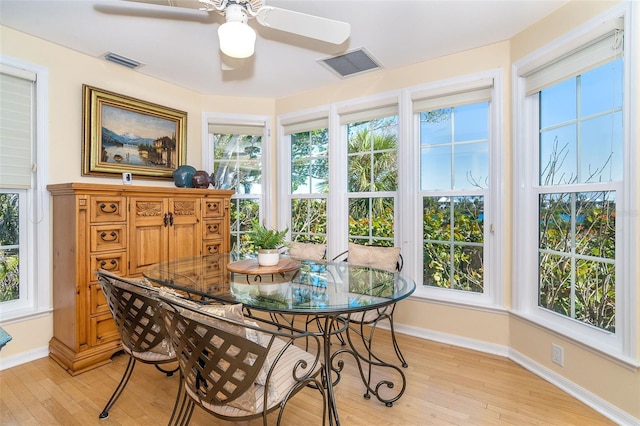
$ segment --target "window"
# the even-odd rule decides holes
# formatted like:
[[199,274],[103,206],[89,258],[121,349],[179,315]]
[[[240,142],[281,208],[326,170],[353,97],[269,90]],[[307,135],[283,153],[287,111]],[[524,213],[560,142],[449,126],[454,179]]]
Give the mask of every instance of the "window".
[[46,110],[47,72],[44,68],[5,57],[0,57],[0,308],[0,321],[12,320],[50,311],[49,229],[48,214],[48,197],[45,179],[47,166],[46,161],[39,163],[38,158],[48,158],[46,138]]
[[[0,194],[0,302],[7,302],[20,300],[20,296],[27,294],[27,277],[25,271],[28,270],[29,261],[26,255],[26,228],[25,219],[27,215],[26,208],[26,191],[1,189]],[[21,279],[20,268],[21,262],[23,274]]]
[[496,245],[487,238],[492,226],[493,211],[499,200],[495,193],[497,178],[491,166],[491,152],[498,152],[493,148],[498,142],[495,132],[496,113],[492,100],[495,76],[472,76],[465,80],[412,93],[413,110],[418,123],[417,143],[420,166],[416,184],[420,189],[419,193],[422,264],[422,283],[425,289],[432,292],[442,289],[459,290],[455,293],[441,293],[439,297],[458,299],[465,297],[474,297],[477,304],[482,297],[488,303],[497,303],[490,296],[499,292],[491,290],[500,286],[499,281],[488,279],[488,258],[496,256]]
[[243,253],[253,251],[244,236],[252,226],[253,222],[260,222],[264,221],[263,184],[265,178],[263,166],[264,146],[263,139],[266,132],[266,120],[258,119],[244,119],[236,117],[227,119],[218,117],[209,119],[209,140],[207,151],[212,151],[206,158],[212,159],[211,165],[202,165],[213,171],[212,175],[215,187],[219,189],[233,189],[236,193],[232,196],[230,210],[230,239],[231,250]]
[[538,167],[539,183],[538,208],[540,220],[538,226],[539,306],[609,331],[615,331],[615,270],[616,200],[617,184],[622,178],[622,59],[614,60],[537,92],[539,106],[539,156]]
[[308,117],[284,120],[280,123],[284,128],[285,140],[289,142],[287,148],[288,155],[289,187],[286,192],[290,200],[289,206],[288,222],[291,233],[291,241],[320,243],[327,243],[327,203],[329,191],[329,142],[328,119],[322,115],[318,117]]
[[517,193],[514,220],[524,225],[516,227],[516,247],[523,243],[524,252],[518,270],[528,272],[520,278],[516,306],[520,312],[571,336],[614,353],[630,353],[630,342],[622,339],[635,314],[632,305],[624,302],[633,284],[630,261],[634,255],[620,248],[633,246],[627,240],[635,234],[630,231],[632,224],[623,211],[631,196],[630,171],[624,153],[629,150],[630,137],[625,125],[630,113],[624,94],[629,79],[623,52],[630,51],[624,36],[624,20],[613,16],[606,21],[598,20],[578,31],[564,43],[558,44],[518,63],[517,101],[521,105],[517,128],[516,155],[521,164],[530,163],[519,175],[522,189]]
[[395,246],[396,203],[398,184],[398,106],[396,104],[378,106],[369,109],[342,111],[340,121],[346,131],[347,196],[348,228],[348,241],[356,244],[380,246]]

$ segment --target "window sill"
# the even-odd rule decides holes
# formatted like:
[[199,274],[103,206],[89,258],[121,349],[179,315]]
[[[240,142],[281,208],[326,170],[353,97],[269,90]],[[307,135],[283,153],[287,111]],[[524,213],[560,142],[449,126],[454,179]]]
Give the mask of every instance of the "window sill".
[[0,313],[0,326],[8,325],[23,322],[29,320],[40,318],[51,314],[54,310],[50,307],[37,309],[33,308],[28,308],[18,309],[10,311],[4,311]]

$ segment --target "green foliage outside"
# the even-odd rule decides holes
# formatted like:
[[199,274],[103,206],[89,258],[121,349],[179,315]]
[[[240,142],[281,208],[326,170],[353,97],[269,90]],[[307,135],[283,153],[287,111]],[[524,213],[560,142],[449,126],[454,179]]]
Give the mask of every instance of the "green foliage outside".
[[327,221],[326,199],[321,196],[310,197],[302,197],[302,195],[320,194],[327,194],[329,190],[328,132],[326,128],[306,132],[302,132],[291,135],[291,191],[293,195],[291,202],[291,240],[300,242],[326,243]]
[[424,197],[423,202],[424,269],[423,284],[474,292],[483,292],[483,281],[484,271],[483,256],[484,228],[483,212],[484,208],[483,197],[454,197],[450,199],[442,200],[438,197]]
[[231,242],[230,246],[232,251],[244,254],[255,252],[255,249],[246,235],[246,234],[252,227],[254,222],[259,220],[259,203],[257,199],[241,199],[231,199],[230,217],[231,227],[230,226],[231,236]]
[[[347,184],[349,193],[384,192],[393,192],[397,190],[398,171],[397,156],[398,143],[397,138],[397,117],[393,116],[361,123],[354,123],[349,125],[348,134]],[[388,246],[394,246],[394,218],[395,206],[393,197],[380,197],[363,196],[349,198],[349,240],[358,244]]]
[[[577,320],[611,332],[615,331],[615,287],[616,279],[615,268],[616,212],[615,190],[587,192],[546,193],[539,195],[539,306]],[[556,136],[553,142],[547,163],[540,168],[541,186],[549,189],[557,185],[596,182],[602,181],[611,158],[603,158],[600,166],[590,165],[588,175],[566,174],[564,164],[572,160],[568,143],[562,145]]]
[[540,306],[561,314],[609,331],[615,331],[615,192],[585,192],[583,193],[561,193],[540,195],[539,257],[540,277]]
[[261,185],[262,180],[261,161],[261,136],[254,135],[220,134],[213,134],[214,142],[214,169],[212,174],[215,178],[214,184],[227,188],[235,190],[237,195],[242,193],[243,197],[235,197],[231,200],[230,217],[230,246],[232,251],[245,254],[256,252],[246,234],[252,227],[254,222],[259,220],[259,191],[252,197],[247,197],[248,194],[254,194],[255,185]]
[[326,243],[327,222],[326,205],[326,200],[318,198],[310,199],[302,198],[292,199],[291,212],[291,222],[292,226],[291,231],[292,240],[300,242]]
[[19,201],[18,194],[14,193],[0,193],[0,245],[3,249],[0,249],[0,302],[14,300],[19,298],[19,254],[17,248],[9,248],[12,246],[17,246],[19,242]]

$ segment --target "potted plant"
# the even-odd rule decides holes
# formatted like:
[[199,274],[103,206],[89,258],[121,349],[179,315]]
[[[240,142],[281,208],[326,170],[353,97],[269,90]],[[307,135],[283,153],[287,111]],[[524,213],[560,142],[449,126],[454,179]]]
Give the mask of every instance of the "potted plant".
[[254,221],[252,229],[247,234],[253,245],[258,252],[258,264],[261,266],[273,266],[278,264],[280,256],[280,248],[287,245],[285,238],[288,231],[288,227],[284,230],[280,231],[273,229],[269,229],[265,226]]

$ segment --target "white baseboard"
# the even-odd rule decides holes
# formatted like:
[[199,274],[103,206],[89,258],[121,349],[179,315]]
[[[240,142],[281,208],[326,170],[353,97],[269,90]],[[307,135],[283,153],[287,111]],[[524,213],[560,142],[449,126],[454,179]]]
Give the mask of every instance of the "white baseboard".
[[[560,375],[509,347],[458,336],[395,323],[394,327],[396,332],[442,343],[490,354],[502,356],[511,360],[569,394],[598,412],[612,421],[622,426],[640,426],[640,419],[634,417],[596,395],[579,386]],[[379,326],[384,325],[380,322]]]
[[48,346],[43,346],[43,347],[20,353],[12,356],[0,358],[0,371],[20,365],[26,363],[42,358],[49,356],[49,350]]

